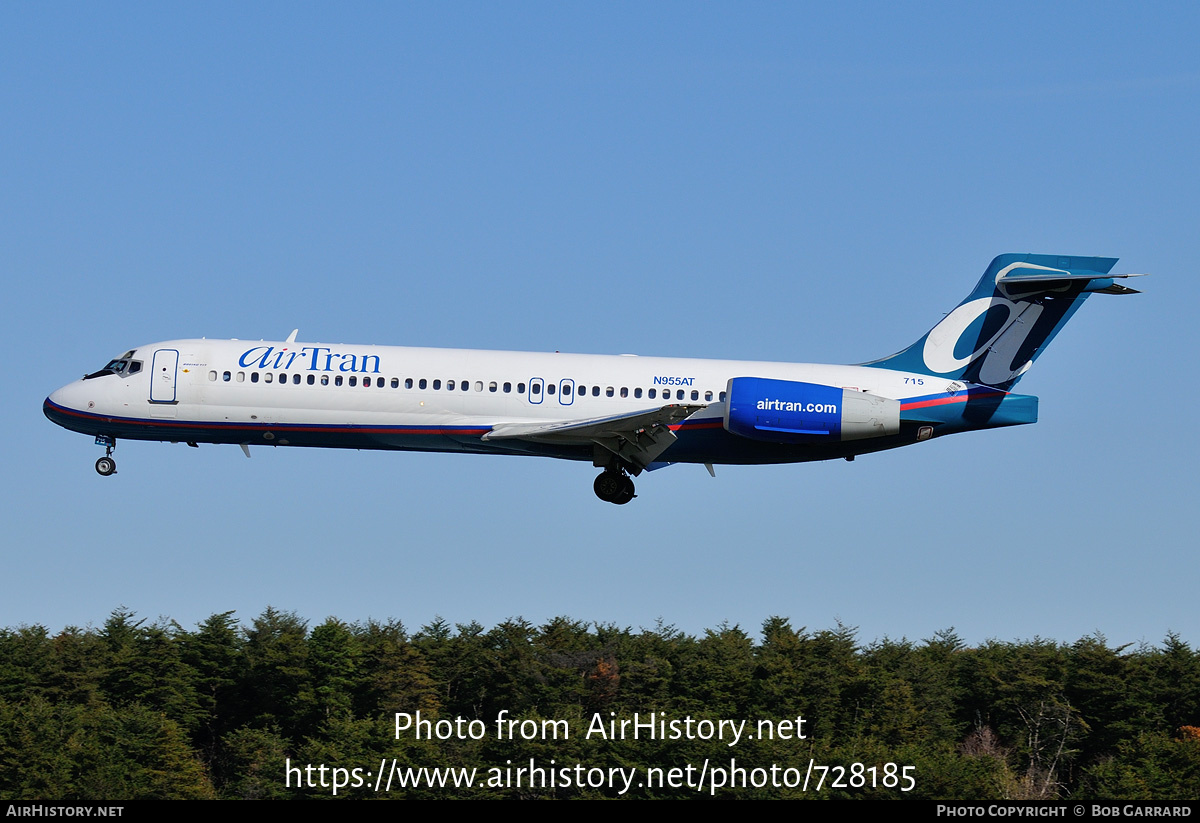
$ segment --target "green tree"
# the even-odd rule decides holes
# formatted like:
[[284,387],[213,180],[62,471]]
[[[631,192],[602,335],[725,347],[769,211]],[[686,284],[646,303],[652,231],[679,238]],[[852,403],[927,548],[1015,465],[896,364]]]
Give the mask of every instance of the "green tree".
[[209,760],[213,759],[217,742],[233,724],[237,711],[235,703],[238,678],[245,666],[240,629],[232,611],[212,615],[200,624],[194,633],[180,633],[181,657],[194,671],[199,718],[196,740]]
[[1139,800],[1160,802],[1177,801],[1194,802],[1200,795],[1200,738],[1190,734],[1182,739],[1174,739],[1161,732],[1149,732],[1118,743],[1116,754],[1087,770],[1079,798],[1084,799]]
[[241,727],[225,735],[222,739],[214,771],[222,798],[253,800],[262,799],[280,799],[295,796],[296,788],[288,788],[288,774],[289,744],[275,729]]
[[300,704],[301,696],[310,685],[306,623],[293,612],[281,612],[269,606],[246,632],[245,651],[246,666],[239,681],[239,697],[243,718],[259,728],[279,727],[288,738],[302,730],[304,719]]
[[308,660],[316,722],[321,723],[333,717],[348,718],[351,714],[354,690],[359,676],[362,654],[361,643],[345,624],[333,618],[329,618],[313,629],[308,640]]
[[402,624],[398,621],[381,622],[369,621],[357,629],[357,636],[362,649],[362,676],[357,680],[355,716],[392,715],[397,712],[413,713],[418,710],[429,716],[437,714],[441,706],[437,687],[427,660],[408,638]]

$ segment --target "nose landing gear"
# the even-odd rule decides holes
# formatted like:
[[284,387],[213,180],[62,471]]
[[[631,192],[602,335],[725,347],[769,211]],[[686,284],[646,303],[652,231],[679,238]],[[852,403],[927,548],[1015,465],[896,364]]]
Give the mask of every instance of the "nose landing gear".
[[593,486],[595,493],[601,500],[619,505],[627,504],[636,496],[633,480],[622,470],[609,468],[598,475]]
[[105,446],[106,450],[105,456],[98,459],[95,464],[95,468],[98,474],[106,477],[116,473],[116,465],[115,460],[111,457],[112,453],[116,446],[116,439],[101,435],[96,437],[96,444]]

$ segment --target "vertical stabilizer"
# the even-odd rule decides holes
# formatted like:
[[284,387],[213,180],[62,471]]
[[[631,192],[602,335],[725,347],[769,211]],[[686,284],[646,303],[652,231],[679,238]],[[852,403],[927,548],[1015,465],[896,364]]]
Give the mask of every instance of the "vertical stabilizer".
[[892,356],[863,365],[932,375],[1010,390],[1091,293],[1127,294],[1136,291],[1115,283],[1115,279],[1136,276],[1109,274],[1118,258],[1023,254],[1002,254],[993,260],[971,294],[938,324],[908,348]]

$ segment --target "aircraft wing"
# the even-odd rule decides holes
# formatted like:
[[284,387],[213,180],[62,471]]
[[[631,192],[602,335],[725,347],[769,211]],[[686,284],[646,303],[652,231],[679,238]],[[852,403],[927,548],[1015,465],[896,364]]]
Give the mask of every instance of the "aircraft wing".
[[701,409],[704,405],[671,404],[662,407],[615,416],[570,421],[509,423],[496,425],[481,438],[486,441],[512,439],[536,442],[577,445],[596,444],[611,452],[635,468],[635,474],[644,469],[669,447],[677,438],[668,426],[682,421]]

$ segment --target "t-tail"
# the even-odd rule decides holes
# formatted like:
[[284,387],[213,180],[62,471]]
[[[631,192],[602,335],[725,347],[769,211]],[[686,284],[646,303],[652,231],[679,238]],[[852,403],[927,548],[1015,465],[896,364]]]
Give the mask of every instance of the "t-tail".
[[1118,258],[1064,256],[1032,254],[1005,254],[995,257],[971,294],[926,334],[908,348],[892,356],[862,365],[930,375],[1007,390],[1012,388],[1090,294],[1129,294],[1138,292],[1115,281],[1140,275],[1110,273]]

